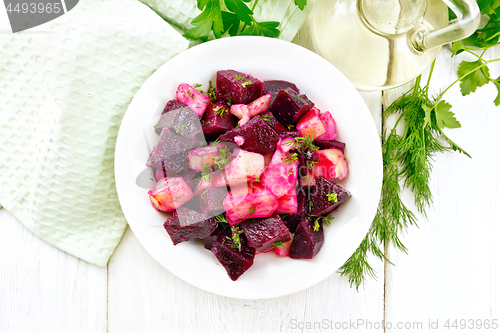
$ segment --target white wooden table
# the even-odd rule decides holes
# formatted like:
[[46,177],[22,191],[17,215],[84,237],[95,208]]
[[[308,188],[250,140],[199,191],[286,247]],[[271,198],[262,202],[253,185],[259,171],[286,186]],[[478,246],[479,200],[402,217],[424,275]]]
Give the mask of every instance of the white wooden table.
[[[335,274],[309,289],[288,296],[265,300],[240,300],[217,296],[193,287],[174,276],[154,261],[146,252],[129,228],[106,268],[98,267],[75,258],[39,240],[5,210],[0,210],[0,333],[85,332],[97,333],[156,332],[311,332],[327,331],[348,332],[500,332],[500,329],[460,329],[460,320],[479,320],[500,321],[500,178],[500,108],[493,105],[496,88],[491,83],[471,96],[461,97],[458,85],[447,93],[445,99],[451,104],[463,128],[447,132],[451,138],[472,155],[472,160],[457,153],[436,154],[431,183],[435,206],[428,210],[428,219],[419,218],[419,228],[411,228],[403,240],[409,251],[408,256],[389,247],[386,254],[395,266],[371,258],[379,279],[370,279],[358,292],[349,286],[347,278]],[[432,91],[436,94],[455,79],[457,66],[462,57],[450,58],[449,49],[443,49],[436,64]],[[361,92],[372,113],[377,126],[381,129],[381,110],[403,91],[405,87],[385,92]],[[307,25],[301,29],[294,42],[311,48]],[[492,69],[493,78],[500,74],[498,62]],[[448,319],[450,327],[457,320],[458,329],[444,327]],[[500,47],[490,53],[496,58],[500,57]]]

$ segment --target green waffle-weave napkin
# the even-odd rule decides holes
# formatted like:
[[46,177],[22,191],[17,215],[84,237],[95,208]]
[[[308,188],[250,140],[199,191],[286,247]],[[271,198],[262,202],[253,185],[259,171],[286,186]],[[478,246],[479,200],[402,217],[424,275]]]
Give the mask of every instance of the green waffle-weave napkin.
[[[105,265],[122,237],[126,224],[116,194],[113,170],[114,147],[121,120],[132,98],[144,81],[160,66],[175,55],[187,49],[190,44],[178,30],[190,28],[189,21],[199,13],[194,0],[117,0],[80,0],[77,6],[66,14],[46,24],[15,34],[11,33],[5,14],[0,13],[0,203],[30,230],[45,241],[79,258],[98,265]],[[282,22],[280,38],[290,41],[306,18],[311,6],[301,13],[291,0],[261,0],[255,10],[257,20],[278,20]],[[166,20],[175,25],[175,30]]]

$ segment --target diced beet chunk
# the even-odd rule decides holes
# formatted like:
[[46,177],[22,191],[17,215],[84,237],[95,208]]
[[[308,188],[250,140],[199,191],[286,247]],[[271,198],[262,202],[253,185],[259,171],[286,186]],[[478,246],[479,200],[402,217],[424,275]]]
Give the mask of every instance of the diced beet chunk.
[[204,114],[202,124],[202,129],[206,139],[208,141],[216,139],[219,136],[234,128],[234,116],[229,113],[229,108],[220,102],[215,104],[209,104]]
[[311,171],[316,178],[322,176],[329,179],[333,179],[335,178],[340,180],[344,179],[347,175],[349,171],[347,160],[341,149],[331,148],[330,149],[316,150],[312,153],[318,157],[318,163],[313,166]]
[[299,119],[309,111],[315,104],[309,100],[306,95],[299,95],[295,90],[291,89],[286,89],[279,92],[269,109],[280,123],[286,127],[293,124],[297,123]]
[[322,121],[319,116],[318,109],[313,107],[303,116],[301,117],[296,126],[297,129],[300,133],[302,137],[307,137],[315,139],[323,136],[326,132],[325,126],[324,126]]
[[299,164],[298,169],[298,176],[301,177],[307,177],[311,172],[313,166],[319,160],[317,156],[309,149],[304,152],[299,152],[298,155],[298,160]]
[[216,229],[217,225],[216,219],[205,214],[180,206],[164,224],[164,227],[170,236],[175,246],[176,245],[184,241],[201,240],[208,236]]
[[201,124],[197,114],[193,112],[188,106],[179,108],[166,113],[162,114],[158,122],[155,126],[155,130],[157,134],[161,134],[161,133],[164,128],[168,128],[172,132],[189,140],[194,140],[197,136],[199,140],[203,139],[203,133]]
[[282,132],[278,133],[279,137],[281,138],[292,137],[292,138],[301,137],[300,132],[296,131],[284,131],[286,132]]
[[255,248],[259,252],[264,252],[272,248],[276,242],[286,242],[290,240],[290,233],[287,227],[276,212],[268,218],[256,219],[251,219],[240,224],[240,227],[247,239],[248,245]]
[[172,100],[168,101],[162,113],[163,114],[179,108],[186,107],[186,105],[174,99],[175,100]]
[[178,173],[187,169],[188,165],[188,152],[192,145],[192,141],[171,132],[167,129],[164,129],[161,134],[159,141],[150,154],[147,164],[148,167],[152,167],[164,170],[168,176]]
[[216,81],[216,93],[217,99],[227,102],[229,104],[248,104],[262,95],[262,82],[250,75],[233,70],[223,70],[217,72]]
[[210,250],[212,249],[214,243],[219,235],[228,236],[226,237],[231,237],[231,230],[229,226],[224,227],[219,224],[215,230],[215,231],[210,234],[210,235],[203,239],[204,247],[205,249]]
[[288,228],[290,232],[294,233],[300,221],[306,216],[307,212],[307,208],[308,204],[306,191],[302,188],[299,188],[297,194],[297,214],[288,214],[283,220],[285,224]]
[[167,212],[171,212],[182,205],[193,197],[192,191],[188,186],[183,177],[164,177],[159,180],[152,189],[148,191],[149,198],[152,205],[156,210]]
[[231,188],[241,184],[245,184],[258,178],[259,178],[265,169],[265,162],[264,157],[260,154],[249,152],[238,148],[233,150],[230,164],[224,166],[223,174],[217,177],[212,178],[212,186],[230,186]]
[[[287,130],[283,125],[278,122],[272,113],[273,112],[267,111],[260,114],[260,115],[264,121],[266,121],[268,124],[270,126],[275,130],[278,132],[284,132],[288,131]],[[300,135],[298,132],[296,133],[299,135]],[[279,133],[280,135],[281,137],[281,134]]]
[[318,139],[314,141],[314,143],[315,145],[323,149],[328,149],[333,148],[338,149],[342,151],[342,153],[344,153],[345,145],[345,143],[335,140],[324,140]]
[[230,142],[235,143],[235,137],[240,136],[244,138],[244,142],[240,147],[244,150],[265,155],[272,152],[276,149],[276,145],[279,140],[279,137],[276,131],[270,126],[258,115],[252,118],[251,120],[241,127],[231,130],[220,136],[220,140],[223,142]]
[[202,117],[202,116],[206,109],[208,104],[211,100],[210,98],[204,95],[197,90],[193,87],[186,83],[181,83],[177,88],[176,95],[176,99],[180,102],[186,105],[194,112],[199,116],[197,117]]
[[294,237],[289,251],[289,256],[294,259],[311,259],[318,253],[322,246],[324,242],[324,234],[323,229],[322,222],[319,223],[319,230],[314,231],[313,222],[308,220],[307,218],[303,218],[300,222],[295,231]]
[[[336,124],[334,119],[331,113],[327,111],[319,111],[319,117],[321,121],[325,128],[325,134],[324,134],[318,138],[320,139],[325,140],[335,140],[337,135]],[[316,108],[314,107],[314,109],[318,109]]]
[[271,94],[271,99],[270,104],[272,104],[277,95],[278,95],[279,91],[291,88],[297,92],[299,92],[299,90],[296,85],[290,82],[282,80],[269,80],[263,82],[263,94]]
[[230,225],[236,225],[246,219],[268,217],[272,215],[276,210],[278,206],[278,198],[270,191],[259,183],[257,182],[252,182],[252,184],[246,184],[234,187],[232,187],[227,196],[223,201],[223,205]]
[[298,177],[304,177],[308,174],[309,166],[309,162],[306,158],[304,153],[300,152],[298,154],[298,163],[299,161],[298,168]]
[[226,198],[228,191],[226,187],[209,187],[204,189],[200,197],[200,207],[202,212],[209,215],[216,215],[224,212],[223,204],[223,200]]
[[235,245],[230,237],[220,234],[213,244],[211,250],[222,265],[226,269],[227,273],[231,280],[235,281],[247,270],[253,265],[255,254],[255,249],[251,247],[247,246],[245,237],[240,234],[240,238],[242,245],[240,251]]
[[198,195],[194,195],[191,199],[182,205],[182,207],[190,209],[197,212],[202,213],[202,212],[200,208],[200,198]]
[[315,185],[311,191],[310,197],[309,199],[312,204],[309,213],[313,215],[323,215],[328,214],[336,209],[343,203],[351,197],[351,193],[343,188],[339,185],[319,175]]
[[282,214],[295,214],[297,211],[297,197],[296,192],[294,187],[292,191],[278,198],[278,204],[277,213]]
[[188,186],[192,189],[194,188],[195,184],[197,184],[197,174],[194,170],[188,169],[177,175],[179,175],[183,177]]
[[279,256],[284,257],[289,256],[289,251],[291,246],[292,240],[289,240],[291,241],[276,244],[274,248],[274,252]]
[[[293,155],[288,152],[284,153],[281,149],[277,149],[274,154],[267,168],[261,178],[261,183],[279,198],[295,189],[297,179],[298,161],[293,159]],[[279,142],[277,146],[281,146],[281,142]]]
[[166,177],[166,173],[161,169],[157,169],[153,168],[154,170],[153,174],[155,178],[156,182],[157,181],[162,178]]
[[296,214],[290,214],[283,219],[283,220],[285,224],[291,233],[294,233],[298,225],[303,218],[304,217],[299,216]]

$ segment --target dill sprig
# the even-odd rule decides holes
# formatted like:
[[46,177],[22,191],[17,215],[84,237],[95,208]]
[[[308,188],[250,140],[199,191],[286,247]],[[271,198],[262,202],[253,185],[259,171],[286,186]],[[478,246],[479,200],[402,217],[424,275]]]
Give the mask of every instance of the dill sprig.
[[232,245],[231,243],[230,247],[236,248],[240,251],[241,251],[242,245],[240,237],[241,232],[242,234],[242,230],[240,230],[238,226],[231,226],[231,235]]
[[251,206],[248,211],[247,215],[247,219],[248,218],[253,215],[255,214],[257,207],[258,206]]
[[205,164],[203,167],[201,174],[202,178],[203,181],[208,183],[209,182],[211,181],[211,176],[212,166],[211,168],[210,164]]
[[213,103],[214,102],[217,100],[216,93],[216,87],[214,86],[212,86],[212,82],[210,80],[209,83],[209,87],[207,91],[207,97],[209,97]]
[[298,154],[296,153],[288,153],[283,160],[284,163],[287,164],[292,164],[298,160]]
[[312,169],[314,165],[318,163],[317,161],[308,161],[308,169],[310,170]]
[[229,109],[223,106],[214,106],[213,108],[214,114],[219,115],[217,116],[223,117],[224,115],[229,113]]
[[319,149],[319,147],[314,144],[314,141],[313,136],[307,136],[305,137],[298,137],[294,138],[296,145],[296,150],[303,153],[307,150],[310,149],[308,150],[314,151]]
[[226,146],[222,146],[224,147],[217,147],[219,154],[218,156],[213,158],[214,164],[216,166],[221,169],[226,165],[230,164],[232,155],[229,151],[228,147]]
[[185,130],[188,125],[186,121],[180,120],[182,121],[179,121],[176,125],[175,129],[176,133],[181,133]]
[[[381,260],[387,260],[383,250],[386,246],[391,245],[407,254],[407,250],[399,237],[408,226],[416,225],[416,216],[403,202],[401,196],[403,189],[407,188],[412,192],[416,211],[426,217],[425,210],[432,202],[432,196],[429,185],[433,156],[437,153],[453,150],[469,155],[442,132],[443,128],[459,128],[460,124],[450,110],[451,106],[442,99],[443,93],[434,98],[429,97],[429,86],[434,64],[433,62],[426,86],[420,86],[421,76],[417,78],[414,86],[391,104],[383,113],[383,121],[386,122],[388,117],[392,115],[398,116],[395,125],[389,130],[385,130],[382,135],[383,179],[381,197],[376,215],[368,233],[356,251],[340,269],[342,275],[348,275],[351,286],[355,285],[357,290],[367,276],[376,277],[375,272],[368,262],[367,258],[369,251]],[[398,133],[398,125],[402,125],[403,130]]]
[[214,217],[215,221],[223,225],[227,225],[228,223],[228,222],[227,218],[225,214],[222,214],[218,215]]

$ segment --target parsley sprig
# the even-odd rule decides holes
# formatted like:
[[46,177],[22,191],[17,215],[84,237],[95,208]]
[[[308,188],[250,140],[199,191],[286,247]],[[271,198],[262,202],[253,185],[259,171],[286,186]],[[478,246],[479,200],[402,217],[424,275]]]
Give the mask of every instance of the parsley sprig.
[[[454,56],[464,51],[473,55],[478,59],[474,61],[461,61],[457,72],[458,78],[434,98],[429,95],[430,81],[434,67],[433,62],[426,85],[421,86],[421,75],[417,78],[414,87],[393,102],[383,113],[384,122],[391,115],[397,115],[396,125],[382,133],[383,175],[382,194],[377,213],[367,234],[358,248],[340,269],[342,275],[347,275],[350,283],[358,288],[365,280],[367,276],[376,277],[375,272],[368,262],[368,252],[383,260],[387,260],[383,249],[390,244],[407,254],[407,249],[401,241],[400,236],[406,228],[416,224],[416,215],[403,203],[401,195],[405,187],[412,192],[416,210],[425,217],[425,210],[433,202],[429,184],[433,156],[437,153],[449,151],[457,151],[471,157],[443,132],[443,128],[460,128],[460,123],[451,110],[452,106],[443,99],[446,92],[455,84],[460,83],[460,89],[463,96],[475,92],[477,88],[492,82],[498,88],[498,94],[494,101],[495,105],[500,105],[500,77],[495,79],[490,76],[488,65],[500,59],[485,60],[485,52],[490,48],[500,44],[500,1],[478,0],[482,13],[490,18],[486,26],[478,30],[470,37],[453,43],[452,48]],[[396,128],[402,124],[403,130],[400,134]]]
[[[500,59],[496,59],[488,60],[484,58],[485,53],[487,50],[500,44],[500,1],[496,0],[478,0],[478,4],[482,13],[488,20],[484,27],[475,31],[472,35],[464,39],[457,41],[452,44],[452,52],[457,55],[463,52],[467,52],[478,59],[475,61],[462,61],[459,66],[458,73],[462,95],[464,96],[476,91],[477,88],[492,82],[496,86],[498,93],[494,101],[495,105],[500,106],[500,76],[495,79],[490,76],[488,65],[494,62],[500,61]],[[450,9],[450,15],[452,19],[456,17]]]
[[[252,0],[197,0],[197,6],[202,12],[191,21],[192,28],[186,31],[184,35],[188,39],[205,41],[212,36],[216,38],[220,38],[226,33],[231,36],[244,35],[250,35],[272,37],[278,37],[280,33],[279,26],[281,22],[273,21],[266,21],[260,22],[256,21],[253,15],[258,0],[255,0],[251,9],[247,4]],[[303,10],[307,4],[307,0],[295,0],[294,3],[298,6],[300,10]]]

